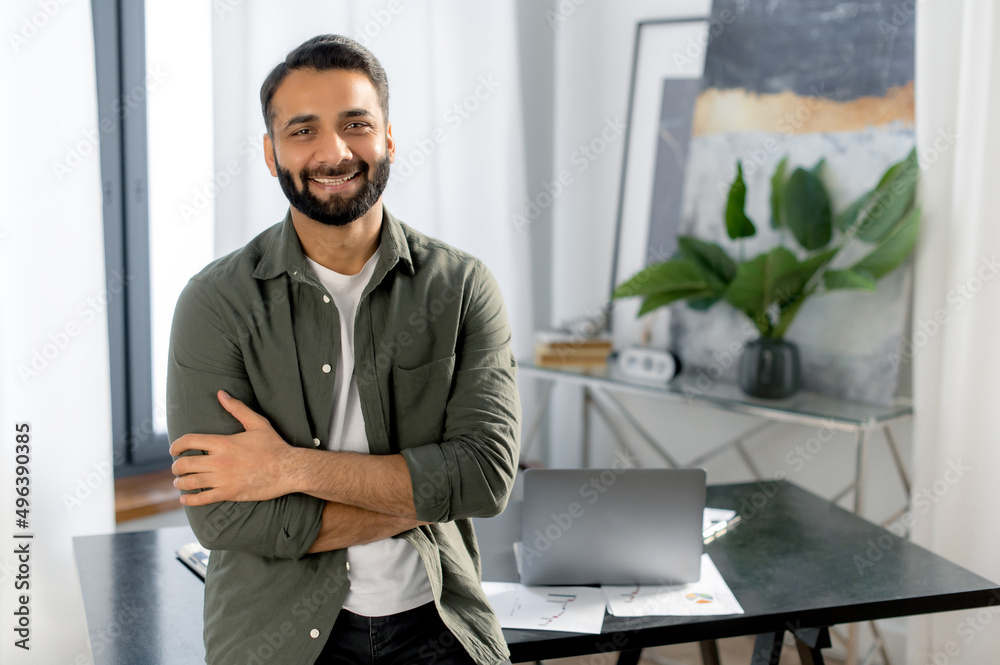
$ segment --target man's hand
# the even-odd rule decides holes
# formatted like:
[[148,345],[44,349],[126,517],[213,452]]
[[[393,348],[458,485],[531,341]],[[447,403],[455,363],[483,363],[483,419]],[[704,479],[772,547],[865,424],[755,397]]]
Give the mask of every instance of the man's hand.
[[245,432],[231,435],[188,434],[175,440],[170,448],[170,455],[177,456],[188,450],[205,451],[204,455],[188,455],[176,460],[171,467],[176,477],[173,485],[182,490],[207,489],[199,493],[183,494],[180,500],[186,506],[199,506],[222,501],[259,501],[273,499],[293,492],[289,488],[290,462],[295,449],[283,440],[271,426],[268,420],[237,399],[220,390],[217,395],[221,405],[243,425]]

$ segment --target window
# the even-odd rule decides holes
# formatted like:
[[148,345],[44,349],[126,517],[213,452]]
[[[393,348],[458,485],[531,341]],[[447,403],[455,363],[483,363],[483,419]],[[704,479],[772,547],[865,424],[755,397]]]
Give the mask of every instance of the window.
[[213,258],[214,198],[212,171],[213,141],[211,91],[211,5],[194,0],[138,3],[115,0],[92,0],[98,87],[108,289],[121,288],[124,297],[108,300],[112,382],[112,408],[115,472],[120,477],[164,468],[170,464],[167,441],[165,384],[170,323],[176,298],[189,278]]

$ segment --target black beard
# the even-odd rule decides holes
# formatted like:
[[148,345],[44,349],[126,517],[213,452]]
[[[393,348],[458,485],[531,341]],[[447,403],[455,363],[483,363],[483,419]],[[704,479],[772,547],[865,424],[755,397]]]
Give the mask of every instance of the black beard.
[[[366,214],[378,200],[385,188],[390,174],[390,160],[388,156],[377,162],[373,179],[368,178],[369,164],[363,160],[358,160],[345,168],[341,168],[338,172],[326,171],[318,171],[308,172],[305,168],[300,172],[299,176],[303,189],[298,189],[290,171],[282,167],[275,161],[280,185],[291,206],[304,215],[320,223],[331,226],[342,226],[350,223]],[[351,197],[346,199],[340,194],[333,195],[324,201],[313,194],[308,188],[308,180],[312,177],[337,177],[360,170],[358,177],[364,180],[359,191]]]

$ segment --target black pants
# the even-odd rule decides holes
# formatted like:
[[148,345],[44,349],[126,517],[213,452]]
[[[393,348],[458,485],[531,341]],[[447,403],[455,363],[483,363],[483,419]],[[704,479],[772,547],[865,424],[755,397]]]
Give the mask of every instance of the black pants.
[[316,665],[476,665],[463,647],[441,620],[435,605],[431,602],[415,609],[384,617],[367,617],[341,610]]

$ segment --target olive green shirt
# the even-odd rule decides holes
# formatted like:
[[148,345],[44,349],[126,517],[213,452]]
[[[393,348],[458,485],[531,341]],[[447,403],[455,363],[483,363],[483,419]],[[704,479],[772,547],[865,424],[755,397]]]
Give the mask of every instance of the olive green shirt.
[[[508,321],[496,281],[479,260],[404,226],[385,211],[380,238],[380,257],[357,310],[355,334],[355,375],[371,454],[401,453],[409,468],[417,519],[433,523],[400,534],[420,552],[442,620],[477,663],[493,665],[509,655],[498,621],[481,590],[479,553],[470,518],[494,516],[504,509],[517,468],[520,412]],[[327,442],[340,343],[339,312],[307,263],[289,215],[239,250],[208,265],[187,284],[176,305],[169,348],[167,421],[170,442],[187,433],[234,434],[243,428],[219,403],[215,392],[221,388],[265,416],[288,444],[315,449]],[[312,665],[322,650],[349,588],[345,550],[307,554],[320,531],[323,499],[298,493],[260,502],[222,502],[185,509],[198,541],[211,552],[205,588],[205,643],[209,665],[269,662],[285,665]]]

